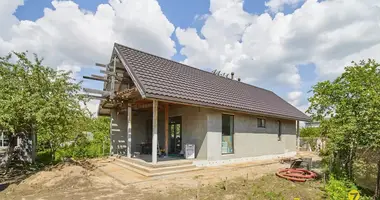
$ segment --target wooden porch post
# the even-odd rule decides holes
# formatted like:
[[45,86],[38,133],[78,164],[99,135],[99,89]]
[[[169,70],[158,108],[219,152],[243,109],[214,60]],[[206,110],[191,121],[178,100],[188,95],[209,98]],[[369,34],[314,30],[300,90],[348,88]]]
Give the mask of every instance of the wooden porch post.
[[168,134],[169,130],[169,104],[165,104],[165,152],[167,157],[168,155],[168,141],[169,135],[168,137],[169,132]]
[[128,135],[127,139],[128,137],[127,155],[128,158],[131,158],[131,153],[132,137],[132,108],[130,103],[128,103],[128,116],[126,117],[128,117],[127,121],[128,119],[127,128]]
[[153,121],[152,128],[152,163],[155,164],[157,163],[157,142],[158,144],[157,132],[158,110],[158,102],[157,100],[153,100],[153,116],[152,123]]

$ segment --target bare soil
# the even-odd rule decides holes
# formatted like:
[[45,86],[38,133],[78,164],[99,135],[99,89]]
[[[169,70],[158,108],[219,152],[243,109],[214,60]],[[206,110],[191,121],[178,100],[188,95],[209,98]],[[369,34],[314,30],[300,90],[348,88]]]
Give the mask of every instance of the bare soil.
[[[259,162],[208,168],[198,171],[172,175],[151,178],[147,178],[119,167],[108,161],[103,159],[97,159],[79,163],[60,164],[30,176],[19,183],[8,186],[4,191],[0,192],[0,199],[50,199],[54,200],[59,199],[292,199],[296,197],[303,199],[322,199],[323,195],[321,188],[322,184],[318,181],[313,181],[305,183],[295,183],[278,178],[274,174],[278,169],[288,167],[288,164],[282,164],[277,161],[267,162]],[[120,181],[104,173],[105,169],[114,172],[113,176],[118,176]]]

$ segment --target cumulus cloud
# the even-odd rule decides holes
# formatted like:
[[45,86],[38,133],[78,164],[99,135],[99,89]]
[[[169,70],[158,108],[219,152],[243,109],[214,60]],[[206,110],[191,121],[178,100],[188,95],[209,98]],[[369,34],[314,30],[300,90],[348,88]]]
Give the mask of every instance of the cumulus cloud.
[[[380,9],[378,0],[335,0],[327,1],[307,0],[297,9],[293,13],[286,15],[280,12],[272,16],[267,13],[255,15],[246,12],[243,8],[244,0],[210,0],[210,13],[199,33],[194,29],[190,28],[186,29],[176,28],[176,34],[180,44],[184,46],[180,52],[187,57],[183,62],[202,68],[220,69],[224,72],[234,71],[237,76],[241,76],[242,80],[249,80],[251,84],[265,84],[280,85],[298,90],[303,86],[298,68],[302,64],[312,63],[316,65],[316,73],[320,79],[330,79],[335,77],[343,71],[345,66],[353,60],[367,59],[369,57],[380,60],[380,33]],[[301,2],[293,0],[282,1],[273,0],[266,3],[268,7],[279,10],[284,5],[290,5]]]
[[74,65],[70,65],[62,64],[63,65],[59,65],[57,68],[58,71],[66,72],[70,72],[70,77],[75,80],[79,78],[78,75],[78,74],[81,70],[82,69],[78,66]]
[[283,11],[285,6],[287,5],[289,6],[293,6],[293,7],[306,0],[270,0],[266,2],[265,1],[265,6],[267,6],[268,7],[270,12],[275,13],[280,12],[278,11]]
[[18,5],[22,5],[23,1],[19,0],[1,6],[1,11],[0,25],[6,24],[8,28],[0,29],[0,53],[8,52],[12,50],[19,51],[23,51],[27,50],[31,52],[36,53],[45,58],[45,63],[53,67],[63,64],[90,65],[97,61],[102,62],[107,62],[112,51],[112,46],[114,42],[118,42],[127,45],[166,57],[171,57],[175,52],[174,42],[169,38],[174,30],[174,26],[167,19],[156,0],[110,0],[108,4],[100,4],[94,13],[81,10],[77,4],[71,1],[52,1],[53,9],[45,8],[43,17],[35,21],[24,20],[20,21],[13,15]]
[[302,95],[302,92],[300,91],[293,91],[289,93],[288,94],[287,98],[289,102],[290,103],[294,106],[298,106],[300,102],[300,99]]
[[52,0],[53,9],[45,8],[43,16],[35,21],[23,20],[18,19],[13,15],[18,6],[23,5],[23,0],[0,0],[0,57],[11,51],[28,51],[39,55],[44,58],[44,64],[54,68],[62,69],[66,71],[70,70],[74,72],[73,76],[74,78],[83,66],[93,66],[95,62],[105,63],[109,61],[114,41],[123,44],[168,58],[172,56],[176,53],[174,41],[170,38],[175,28],[163,13],[160,6],[156,0],[111,0],[106,4],[100,4],[95,12],[85,11],[79,8],[77,4],[72,1],[62,1]]

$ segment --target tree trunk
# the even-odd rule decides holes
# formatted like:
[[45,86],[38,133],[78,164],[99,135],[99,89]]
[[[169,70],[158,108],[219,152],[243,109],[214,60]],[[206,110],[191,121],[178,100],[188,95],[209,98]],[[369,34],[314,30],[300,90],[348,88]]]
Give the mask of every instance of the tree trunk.
[[378,172],[377,173],[377,178],[376,187],[375,191],[374,200],[379,200],[380,198],[380,158],[377,163]]
[[34,131],[33,129],[31,134],[32,140],[32,146],[31,150],[32,148],[31,152],[32,150],[31,155],[32,159],[32,163],[35,163],[36,155],[37,140],[37,136],[35,132]]
[[55,158],[55,151],[51,142],[50,143],[50,149],[51,159],[51,163],[54,162]]
[[356,150],[352,147],[350,150],[348,165],[348,176],[349,180],[351,180],[352,182],[353,178],[353,163],[355,151]]

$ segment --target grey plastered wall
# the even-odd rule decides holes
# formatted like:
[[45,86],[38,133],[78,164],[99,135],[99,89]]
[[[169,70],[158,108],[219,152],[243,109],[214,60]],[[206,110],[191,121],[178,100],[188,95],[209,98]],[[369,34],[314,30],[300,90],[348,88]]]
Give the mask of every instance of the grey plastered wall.
[[147,135],[147,120],[152,118],[152,112],[150,111],[139,111],[133,110],[132,113],[132,131],[131,136],[132,134],[131,148],[131,152],[139,152],[142,150],[141,149],[138,145],[144,142],[152,142],[150,141],[146,141],[148,140]]
[[[208,146],[207,160],[218,160],[260,156],[282,154],[289,152],[296,151],[296,125],[295,120],[283,120],[264,117],[260,117],[266,119],[266,128],[257,128],[257,116],[238,114],[232,114],[234,117],[234,154],[222,155],[221,152],[221,127],[222,111],[208,110],[207,117],[207,136]],[[278,137],[278,120],[281,120],[281,141]]]
[[112,123],[111,130],[111,136],[112,154],[126,155],[127,153],[127,114],[125,113],[118,113],[114,110],[112,110],[111,113],[111,125]]
[[[196,149],[196,158],[205,159],[207,154],[206,143],[206,129],[207,131],[206,122],[206,114],[203,108],[178,105],[171,105],[169,109],[169,117],[182,116],[182,146],[188,143],[191,144],[195,144]],[[143,142],[150,142],[152,133],[148,133],[147,121],[152,119],[152,110],[140,111],[132,110],[132,131],[131,152],[140,151],[139,145]],[[112,111],[111,116],[113,120],[113,125],[111,137],[112,145],[114,154],[126,155],[127,147],[127,113],[125,112],[117,114],[115,111]],[[160,110],[158,114],[158,142],[159,148],[164,149],[165,147],[165,119],[163,110]]]
[[[134,152],[138,152],[142,151],[138,144],[145,143],[151,143],[152,135],[152,134],[151,130],[148,134],[149,129],[148,128],[148,124],[153,122],[152,121],[153,115],[152,110],[140,110],[138,111],[133,111],[132,120],[132,145],[131,149],[132,153]],[[158,142],[159,148],[163,149],[164,147],[165,138],[164,113],[159,111],[158,116]]]
[[222,130],[222,116],[220,112],[215,110],[207,109],[207,115],[206,113],[207,119],[207,160],[212,160],[210,161],[216,160],[220,160],[221,158],[221,150]]
[[184,148],[185,144],[195,144],[195,155],[197,159],[207,159],[207,140],[206,136],[207,130],[207,116],[206,109],[197,107],[177,105],[172,105],[169,109],[169,117],[182,116],[182,145]]

